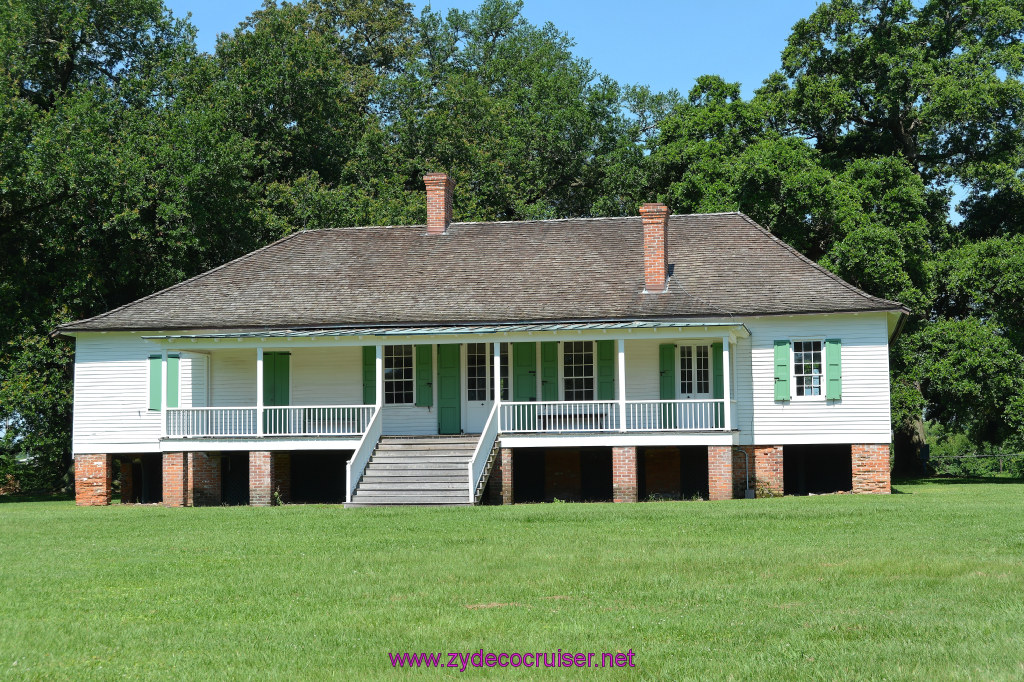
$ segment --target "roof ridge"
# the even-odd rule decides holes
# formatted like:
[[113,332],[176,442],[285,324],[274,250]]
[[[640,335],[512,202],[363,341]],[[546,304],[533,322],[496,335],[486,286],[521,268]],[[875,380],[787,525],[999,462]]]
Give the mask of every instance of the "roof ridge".
[[103,313],[87,318],[76,320],[59,325],[53,332],[73,326],[101,319],[120,311],[144,302],[157,296],[174,290],[185,285],[208,276],[233,264],[247,260],[269,249],[294,238],[305,231],[296,231],[271,243],[187,279],[165,288],[152,293]]
[[905,309],[902,303],[874,296],[864,291],[812,260],[790,245],[773,234],[766,228],[755,221],[743,212],[734,212],[766,236],[781,246],[792,255],[803,261],[848,289],[869,300],[882,303],[891,304]]

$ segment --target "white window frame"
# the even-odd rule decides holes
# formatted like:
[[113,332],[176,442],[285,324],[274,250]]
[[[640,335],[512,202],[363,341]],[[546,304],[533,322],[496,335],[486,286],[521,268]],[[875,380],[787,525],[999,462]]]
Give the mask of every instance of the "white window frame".
[[[592,394],[589,401],[593,401],[597,400],[597,348],[596,341],[592,340],[568,341],[559,342],[558,383],[559,393],[559,400],[563,402],[567,401],[565,389],[565,355],[567,345],[571,343],[590,343],[592,360],[591,366],[592,388]],[[540,394],[540,384],[538,380],[538,397]],[[538,360],[538,377],[540,375]],[[582,402],[574,399],[573,402]],[[538,359],[539,361],[539,349],[538,351]],[[583,402],[589,402],[585,400]]]
[[[827,363],[825,343],[824,337],[813,337],[790,338],[790,400],[800,402],[826,402],[826,369]],[[819,342],[821,355],[820,395],[798,395],[797,388],[797,377],[810,375],[796,375],[795,349],[796,343],[812,343]]]
[[[712,350],[713,342],[705,340],[696,340],[688,342],[680,342],[676,344],[676,376],[675,389],[676,399],[682,400],[686,399],[695,400],[708,400],[713,398],[714,388],[714,354]],[[689,346],[694,350],[693,358],[694,364],[693,378],[695,390],[697,386],[696,372],[697,346],[707,347],[708,357],[708,390],[705,396],[694,390],[693,397],[686,396],[682,391],[682,363],[681,348]]]
[[[417,389],[416,384],[416,353],[414,344],[389,344],[382,347],[382,374],[384,405],[389,406],[415,407],[416,403],[416,393]],[[412,396],[410,402],[387,402],[387,378],[386,374],[387,370],[387,348],[406,347],[410,348],[412,364],[411,370]]]

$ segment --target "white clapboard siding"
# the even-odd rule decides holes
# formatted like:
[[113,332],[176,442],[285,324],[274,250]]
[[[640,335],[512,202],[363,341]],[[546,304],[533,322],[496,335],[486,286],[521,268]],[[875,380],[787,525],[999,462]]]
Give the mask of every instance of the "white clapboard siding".
[[[758,444],[890,443],[890,407],[887,321],[884,313],[847,314],[765,317],[747,321],[746,325],[751,333],[754,418],[753,441]],[[774,401],[774,339],[839,338],[842,344],[842,397],[841,401],[809,400]]]
[[291,405],[353,405],[362,404],[362,354],[360,346],[332,348],[300,349],[293,350],[291,356]]
[[625,344],[626,400],[656,400],[660,399],[659,379],[660,375],[659,358],[659,345],[662,341],[654,340],[627,340]]
[[96,446],[111,444],[134,448],[137,452],[157,451],[160,432],[160,412],[149,410],[149,355],[161,351],[153,344],[129,333],[80,334],[76,342],[75,380],[73,416],[73,452],[97,452]]
[[210,404],[214,407],[255,406],[257,400],[256,389],[256,353],[255,349],[235,350],[218,350],[211,352],[210,358],[211,399]]
[[209,392],[208,385],[209,359],[208,355],[200,353],[182,352],[180,356],[179,407],[206,407],[208,403]]

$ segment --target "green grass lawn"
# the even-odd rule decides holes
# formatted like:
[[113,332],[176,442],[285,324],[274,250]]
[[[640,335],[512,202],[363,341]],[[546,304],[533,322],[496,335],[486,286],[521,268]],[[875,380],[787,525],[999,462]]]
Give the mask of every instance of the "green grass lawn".
[[584,679],[596,676],[644,679],[1023,679],[1024,668],[1024,483],[955,483],[899,484],[893,496],[831,496],[722,502],[666,502],[629,505],[561,504],[442,509],[352,509],[322,506],[173,509],[142,507],[77,508],[70,502],[0,503],[0,679],[205,678],[359,679],[393,677],[388,651],[635,652],[635,668],[609,670],[480,668],[404,672],[421,677],[509,676]]

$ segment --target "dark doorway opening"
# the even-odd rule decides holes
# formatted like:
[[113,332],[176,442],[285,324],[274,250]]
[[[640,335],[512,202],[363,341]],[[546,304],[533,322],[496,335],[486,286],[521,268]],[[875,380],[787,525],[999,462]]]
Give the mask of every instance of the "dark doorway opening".
[[612,497],[612,456],[610,448],[517,448],[513,455],[513,494],[515,502],[538,502],[558,500],[579,502],[588,501],[610,501]]
[[333,504],[345,502],[346,464],[352,455],[352,451],[300,451],[291,453],[290,461],[291,471],[291,503],[322,503]]
[[783,449],[783,486],[785,495],[793,495],[824,494],[852,490],[852,462],[850,445],[785,445]]
[[249,505],[249,453],[222,453],[221,460],[221,482],[222,488],[221,493],[222,504],[231,505]]
[[132,482],[131,491],[122,491],[122,502],[129,503],[153,504],[162,502],[163,483],[162,478],[162,454],[146,454],[131,458]]
[[700,446],[686,446],[684,447],[651,447],[638,449],[638,496],[641,501],[647,500],[670,499],[674,500],[699,498],[708,499],[709,482],[707,448]]

